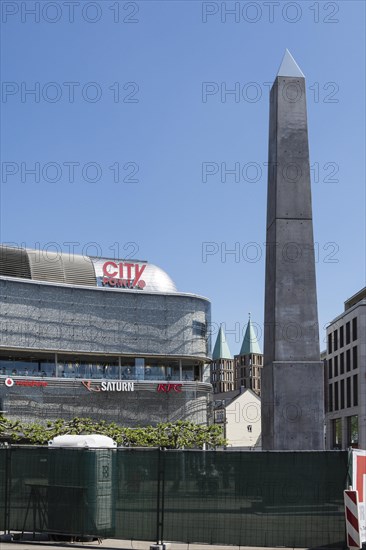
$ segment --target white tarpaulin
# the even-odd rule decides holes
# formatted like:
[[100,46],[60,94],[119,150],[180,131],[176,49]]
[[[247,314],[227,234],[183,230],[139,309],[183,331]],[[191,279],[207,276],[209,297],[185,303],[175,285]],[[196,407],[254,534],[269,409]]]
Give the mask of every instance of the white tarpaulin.
[[56,437],[48,443],[49,447],[53,447],[57,448],[61,447],[66,448],[114,448],[118,445],[111,438],[103,435],[93,434],[95,435],[64,435]]

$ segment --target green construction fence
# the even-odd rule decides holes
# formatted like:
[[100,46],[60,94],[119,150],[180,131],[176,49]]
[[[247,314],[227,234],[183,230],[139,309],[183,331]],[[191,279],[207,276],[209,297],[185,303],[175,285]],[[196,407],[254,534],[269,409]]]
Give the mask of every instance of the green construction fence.
[[42,532],[80,537],[87,536],[159,542],[168,541],[246,546],[327,547],[345,547],[345,527],[343,503],[343,491],[347,485],[348,463],[348,451],[271,452],[166,450],[154,449],[49,449],[45,447],[11,446],[0,448],[0,530],[6,532]]

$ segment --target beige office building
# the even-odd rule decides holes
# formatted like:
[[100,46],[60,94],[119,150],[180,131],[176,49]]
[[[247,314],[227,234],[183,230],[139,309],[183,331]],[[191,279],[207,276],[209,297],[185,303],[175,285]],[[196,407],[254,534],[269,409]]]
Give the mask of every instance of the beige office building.
[[326,428],[326,449],[345,449],[351,446],[366,449],[366,286],[345,302],[344,312],[333,320],[327,328],[327,344],[325,382]]

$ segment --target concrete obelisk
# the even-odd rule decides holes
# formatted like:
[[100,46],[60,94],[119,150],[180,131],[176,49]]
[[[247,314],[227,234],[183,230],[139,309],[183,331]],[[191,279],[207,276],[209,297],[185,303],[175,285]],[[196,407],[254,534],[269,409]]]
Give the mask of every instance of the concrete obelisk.
[[320,450],[324,448],[323,368],[320,359],[315,272],[314,241],[313,236],[305,79],[305,77],[287,49],[270,94],[269,164],[268,174],[265,301],[264,356],[264,367],[262,371],[262,445],[264,450]]

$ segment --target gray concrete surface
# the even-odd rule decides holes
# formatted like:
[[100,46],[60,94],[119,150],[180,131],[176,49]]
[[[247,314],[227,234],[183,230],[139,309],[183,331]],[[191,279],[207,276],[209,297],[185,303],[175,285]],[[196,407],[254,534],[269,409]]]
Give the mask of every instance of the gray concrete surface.
[[[0,542],[0,546],[1,550],[55,550],[55,548],[63,548],[67,547],[78,548],[89,548],[91,549],[100,548],[100,550],[116,550],[149,550],[151,545],[155,542],[139,541],[131,541],[111,539],[104,539],[100,545],[98,542],[88,543],[53,543],[36,541],[16,542]],[[232,546],[214,546],[208,545],[171,543],[170,550],[208,550],[210,547],[213,550],[239,550],[244,548],[244,547]],[[268,547],[267,546],[265,550],[276,550]],[[248,550],[251,550],[251,547],[245,547]],[[256,550],[261,550],[260,547],[256,547]],[[305,549],[297,549],[301,550]]]

